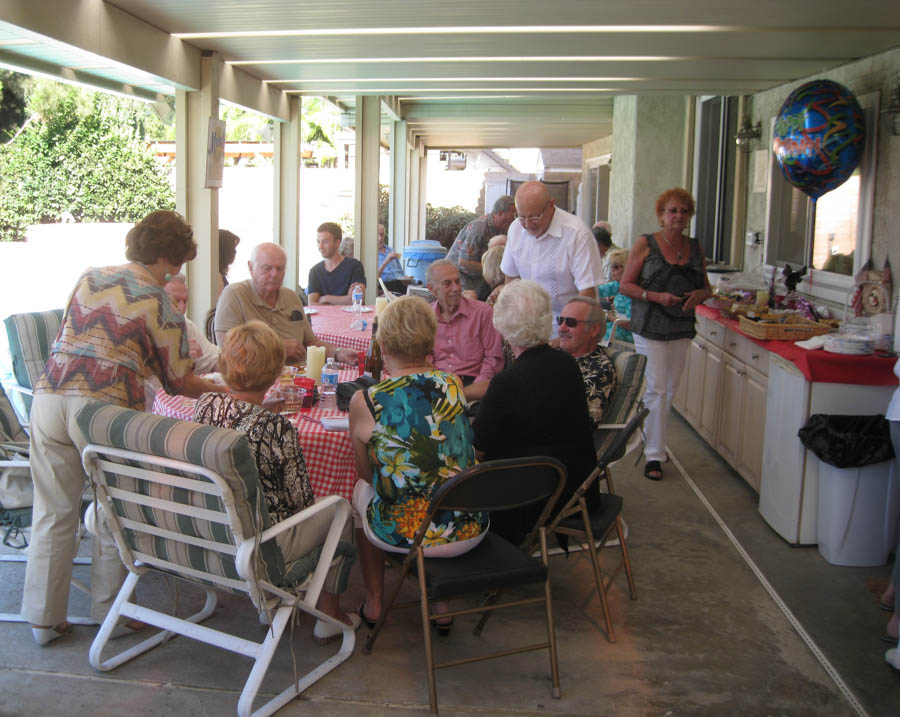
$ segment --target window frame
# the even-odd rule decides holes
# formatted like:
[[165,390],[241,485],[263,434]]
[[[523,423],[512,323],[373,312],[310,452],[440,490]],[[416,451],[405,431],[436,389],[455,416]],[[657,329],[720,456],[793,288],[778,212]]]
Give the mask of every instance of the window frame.
[[[875,91],[856,97],[864,113],[866,133],[866,143],[860,163],[859,217],[852,275],[845,275],[811,268],[815,225],[815,213],[813,200],[806,196],[806,216],[802,266],[807,265],[808,271],[796,289],[814,298],[844,305],[855,282],[855,276],[871,255],[873,217],[877,164],[878,123],[881,92]],[[766,201],[764,264],[767,278],[775,267],[782,268],[786,260],[775,258],[776,264],[771,264],[769,254],[770,240],[783,224],[779,208],[786,203],[773,199],[775,192],[784,190],[786,186],[791,188],[791,193],[801,191],[790,185],[781,173],[774,151],[770,151]],[[777,118],[773,117],[770,123],[770,136],[774,136],[774,125]]]

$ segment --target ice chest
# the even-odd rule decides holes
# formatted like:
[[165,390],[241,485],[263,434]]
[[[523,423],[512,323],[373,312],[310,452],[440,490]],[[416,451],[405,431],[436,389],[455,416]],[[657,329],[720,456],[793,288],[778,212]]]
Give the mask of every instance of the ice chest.
[[426,284],[425,271],[432,262],[446,257],[447,251],[439,242],[432,240],[420,240],[409,243],[403,250],[403,265],[404,273],[408,276],[414,277],[417,283]]

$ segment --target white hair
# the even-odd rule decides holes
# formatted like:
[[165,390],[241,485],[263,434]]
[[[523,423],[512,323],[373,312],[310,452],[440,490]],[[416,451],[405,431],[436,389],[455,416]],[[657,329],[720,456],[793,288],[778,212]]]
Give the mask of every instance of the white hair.
[[286,258],[286,253],[282,247],[277,244],[268,242],[264,242],[255,246],[252,248],[249,261],[253,264],[257,264],[257,256],[260,251],[265,248],[276,248]]
[[546,343],[552,335],[552,313],[550,296],[538,283],[528,280],[517,280],[505,286],[498,298],[494,308],[493,325],[503,337],[512,346],[524,349]]

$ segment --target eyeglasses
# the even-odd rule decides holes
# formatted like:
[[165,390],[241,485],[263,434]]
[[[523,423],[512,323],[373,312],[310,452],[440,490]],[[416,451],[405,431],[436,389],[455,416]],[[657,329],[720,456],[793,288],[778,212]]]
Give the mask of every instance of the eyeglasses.
[[686,208],[668,208],[664,210],[664,213],[673,214],[671,215],[677,214],[688,215],[691,211]]
[[551,200],[548,200],[545,204],[543,208],[541,213],[535,216],[529,216],[517,215],[522,224],[539,222],[545,214],[548,206]]
[[573,317],[568,317],[558,316],[557,321],[558,325],[562,326],[564,324],[570,328],[575,328],[579,322],[580,323],[592,324],[593,322],[589,320],[580,320]]

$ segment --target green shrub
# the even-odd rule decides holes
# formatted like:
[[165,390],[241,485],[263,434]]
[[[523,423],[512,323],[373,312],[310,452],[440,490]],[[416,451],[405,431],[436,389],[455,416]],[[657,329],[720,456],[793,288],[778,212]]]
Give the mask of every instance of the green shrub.
[[439,241],[444,247],[449,249],[461,229],[479,215],[460,206],[448,207],[434,207],[430,204],[426,204],[426,239]]
[[41,115],[31,119],[14,141],[0,148],[0,241],[24,240],[25,227],[31,224],[58,222],[66,213],[76,221],[101,222],[130,222],[139,220],[152,210],[174,208],[174,193],[169,184],[166,171],[153,156],[146,140],[150,118],[145,107],[137,103],[100,93],[85,93],[74,88],[67,88],[45,102]]

